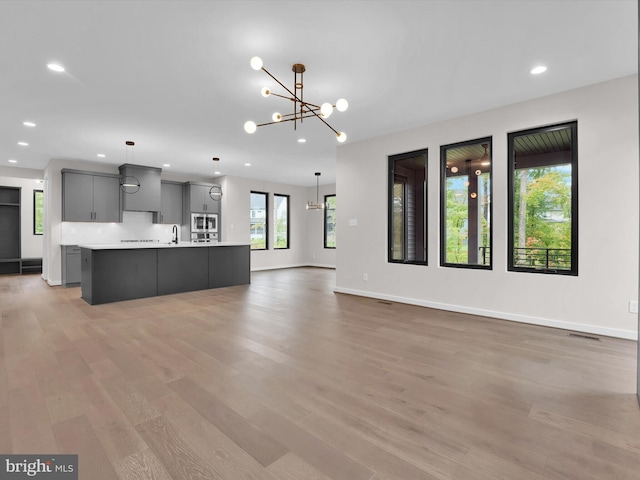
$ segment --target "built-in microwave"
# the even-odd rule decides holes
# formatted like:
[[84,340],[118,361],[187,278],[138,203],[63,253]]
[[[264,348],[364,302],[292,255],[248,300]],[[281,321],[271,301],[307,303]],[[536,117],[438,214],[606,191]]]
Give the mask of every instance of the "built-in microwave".
[[218,229],[218,214],[191,213],[191,233],[217,233]]

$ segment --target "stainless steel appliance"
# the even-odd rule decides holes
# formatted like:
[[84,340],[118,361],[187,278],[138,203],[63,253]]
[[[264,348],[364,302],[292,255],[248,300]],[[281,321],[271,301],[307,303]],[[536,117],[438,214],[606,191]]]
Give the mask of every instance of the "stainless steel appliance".
[[205,233],[191,233],[191,242],[198,243],[216,243],[218,240],[218,234],[209,232]]
[[191,239],[192,242],[218,242],[218,214],[202,213],[191,213],[190,229]]
[[205,233],[209,232],[213,233],[217,233],[218,229],[218,214],[198,213],[191,213],[191,233]]

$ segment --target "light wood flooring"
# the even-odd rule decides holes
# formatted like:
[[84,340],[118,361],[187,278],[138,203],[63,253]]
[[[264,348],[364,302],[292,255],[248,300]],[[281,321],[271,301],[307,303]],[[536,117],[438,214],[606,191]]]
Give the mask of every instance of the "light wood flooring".
[[303,268],[253,273],[250,285],[94,306],[82,302],[79,289],[50,288],[38,275],[0,277],[0,453],[79,453],[80,480],[125,479],[415,480],[419,479],[502,480],[619,480],[640,478],[640,412],[635,395],[636,342],[602,337],[599,341],[569,336],[569,332],[332,293],[336,272],[324,269]]

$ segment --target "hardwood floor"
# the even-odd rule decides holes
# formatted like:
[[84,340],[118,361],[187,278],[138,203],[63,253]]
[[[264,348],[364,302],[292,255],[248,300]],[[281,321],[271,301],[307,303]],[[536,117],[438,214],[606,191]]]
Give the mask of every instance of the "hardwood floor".
[[0,277],[0,453],[78,453],[80,480],[135,479],[405,480],[434,479],[476,480],[637,479],[640,468],[640,412],[635,395],[636,342],[603,337],[599,341],[569,336],[569,332],[332,293],[336,272],[323,269],[303,268],[252,273],[252,285],[226,288],[94,306],[82,302],[79,289],[50,288],[38,275]]

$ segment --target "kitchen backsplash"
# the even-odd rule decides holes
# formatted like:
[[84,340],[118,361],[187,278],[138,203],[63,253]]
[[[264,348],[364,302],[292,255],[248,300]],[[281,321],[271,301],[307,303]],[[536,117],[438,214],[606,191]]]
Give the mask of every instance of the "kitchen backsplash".
[[168,242],[172,240],[172,225],[153,224],[151,212],[141,212],[123,211],[123,223],[61,222],[61,234],[60,245],[74,245],[82,243],[118,243],[123,240],[158,240],[162,242]]

